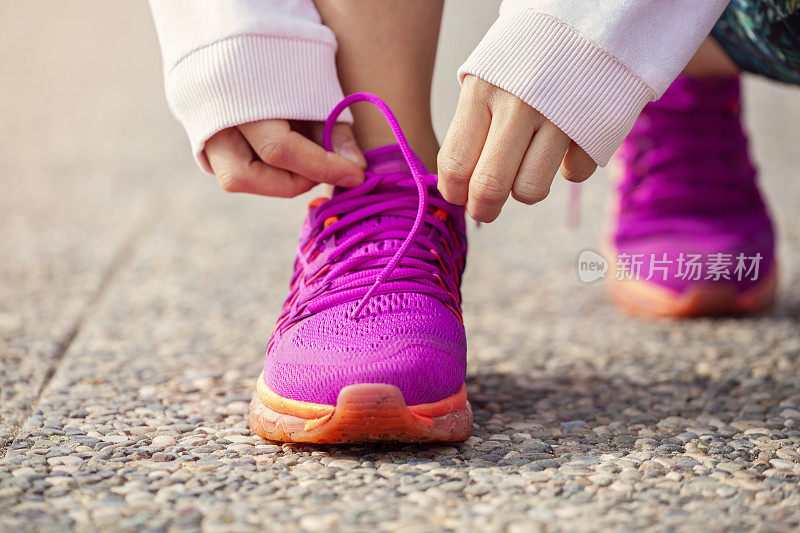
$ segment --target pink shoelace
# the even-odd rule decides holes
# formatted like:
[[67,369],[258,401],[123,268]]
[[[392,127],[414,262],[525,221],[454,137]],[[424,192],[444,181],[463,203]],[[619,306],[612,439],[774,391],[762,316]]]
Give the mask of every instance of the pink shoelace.
[[331,133],[337,117],[344,109],[355,102],[366,101],[375,105],[387,120],[410,171],[411,177],[406,172],[381,174],[366,171],[365,183],[352,189],[338,189],[333,197],[312,202],[314,230],[300,243],[289,295],[274,331],[280,333],[309,316],[347,301],[359,299],[349,319],[358,319],[372,296],[397,292],[420,292],[439,299],[460,318],[460,277],[465,261],[466,243],[462,236],[461,208],[448,203],[435,192],[437,177],[425,173],[408,143],[396,118],[385,102],[369,93],[356,93],[346,97],[332,111],[326,121],[323,133],[323,146],[331,152]]

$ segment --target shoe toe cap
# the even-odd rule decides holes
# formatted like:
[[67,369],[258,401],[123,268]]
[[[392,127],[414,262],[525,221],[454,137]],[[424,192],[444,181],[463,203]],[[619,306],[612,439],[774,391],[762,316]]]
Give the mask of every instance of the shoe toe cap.
[[370,305],[356,321],[349,318],[355,304],[344,304],[310,317],[285,333],[267,354],[264,377],[269,388],[281,396],[307,402],[335,405],[339,390],[348,385],[362,383],[384,383],[398,386],[408,406],[439,401],[458,392],[463,385],[466,371],[466,344],[463,325],[439,300],[422,295],[405,298],[402,305],[386,305],[392,295],[377,297],[376,305]]

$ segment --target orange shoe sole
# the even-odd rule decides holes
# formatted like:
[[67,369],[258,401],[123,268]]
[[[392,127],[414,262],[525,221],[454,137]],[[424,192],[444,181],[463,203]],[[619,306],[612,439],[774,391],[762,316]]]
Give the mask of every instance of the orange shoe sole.
[[437,442],[460,441],[469,437],[472,431],[472,411],[467,399],[465,386],[457,393],[438,402],[407,406],[400,389],[393,385],[371,383],[348,385],[340,391],[335,406],[298,401],[282,397],[270,390],[261,376],[258,380],[257,387],[250,404],[249,426],[254,433],[268,440],[288,442],[333,443],[396,442]]
[[777,289],[777,268],[773,268],[770,274],[749,290],[742,293],[736,292],[734,288],[729,286],[699,285],[681,294],[677,294],[665,288],[649,282],[640,280],[619,280],[613,277],[608,278],[606,285],[609,296],[613,303],[632,316],[651,318],[662,318],[669,317],[680,318],[704,316],[753,314],[769,307],[774,303]]

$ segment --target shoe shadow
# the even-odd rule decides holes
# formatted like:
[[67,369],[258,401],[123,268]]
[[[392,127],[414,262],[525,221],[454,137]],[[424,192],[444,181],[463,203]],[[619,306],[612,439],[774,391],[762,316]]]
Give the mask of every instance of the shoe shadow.
[[772,439],[800,437],[800,380],[778,381],[771,376],[718,380],[689,375],[658,380],[618,375],[588,375],[533,373],[529,374],[490,372],[472,374],[466,383],[474,413],[474,430],[471,438],[461,443],[349,445],[290,445],[293,449],[324,450],[332,455],[399,464],[419,464],[434,461],[442,465],[470,468],[509,467],[537,470],[556,466],[576,456],[598,457],[605,454],[625,455],[635,450],[652,449],[658,454],[673,455],[685,452],[700,442],[713,442],[712,450],[724,450],[728,461],[740,457],[751,459],[746,449],[736,450],[727,445],[732,441],[753,433],[764,434]]

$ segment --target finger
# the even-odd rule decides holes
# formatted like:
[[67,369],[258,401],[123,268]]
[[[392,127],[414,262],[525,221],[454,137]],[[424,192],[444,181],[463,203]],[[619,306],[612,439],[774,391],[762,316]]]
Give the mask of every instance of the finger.
[[466,210],[476,221],[491,222],[497,218],[512,189],[514,181],[538,124],[534,117],[539,114],[520,100],[519,104],[501,114],[495,114],[483,149],[469,184],[469,192]]
[[542,201],[549,193],[552,182],[571,140],[557,127],[548,121],[542,127],[534,136],[521,164],[512,189],[512,195],[516,200],[529,205]]
[[257,194],[265,196],[284,197],[294,197],[312,188],[316,183],[306,178],[284,170],[268,166],[256,157],[251,147],[238,129],[229,128],[216,134],[207,141],[204,149],[210,165],[222,188],[228,192]]
[[563,177],[569,181],[576,182],[583,182],[593,174],[597,167],[597,165],[591,157],[581,148],[575,142],[571,142],[567,150],[566,155],[560,167],[560,171]]
[[[333,127],[332,134],[332,146],[334,153],[338,154],[359,166],[360,168],[365,169],[367,164],[363,154],[356,141],[350,125],[343,123],[338,123]],[[324,123],[315,122],[310,127],[310,136],[317,144],[322,145]]]
[[437,158],[438,174],[438,189],[446,201],[458,205],[463,205],[467,202],[469,187],[469,182],[484,146],[491,122],[491,115],[488,108],[484,102],[466,98],[462,89],[462,95],[459,99],[456,111]]
[[317,144],[295,131],[291,130],[287,121],[279,120],[267,120],[243,124],[238,127],[257,155],[267,165],[303,176],[315,182],[351,187],[361,184],[364,178],[363,171],[359,166],[339,155],[327,151]]

